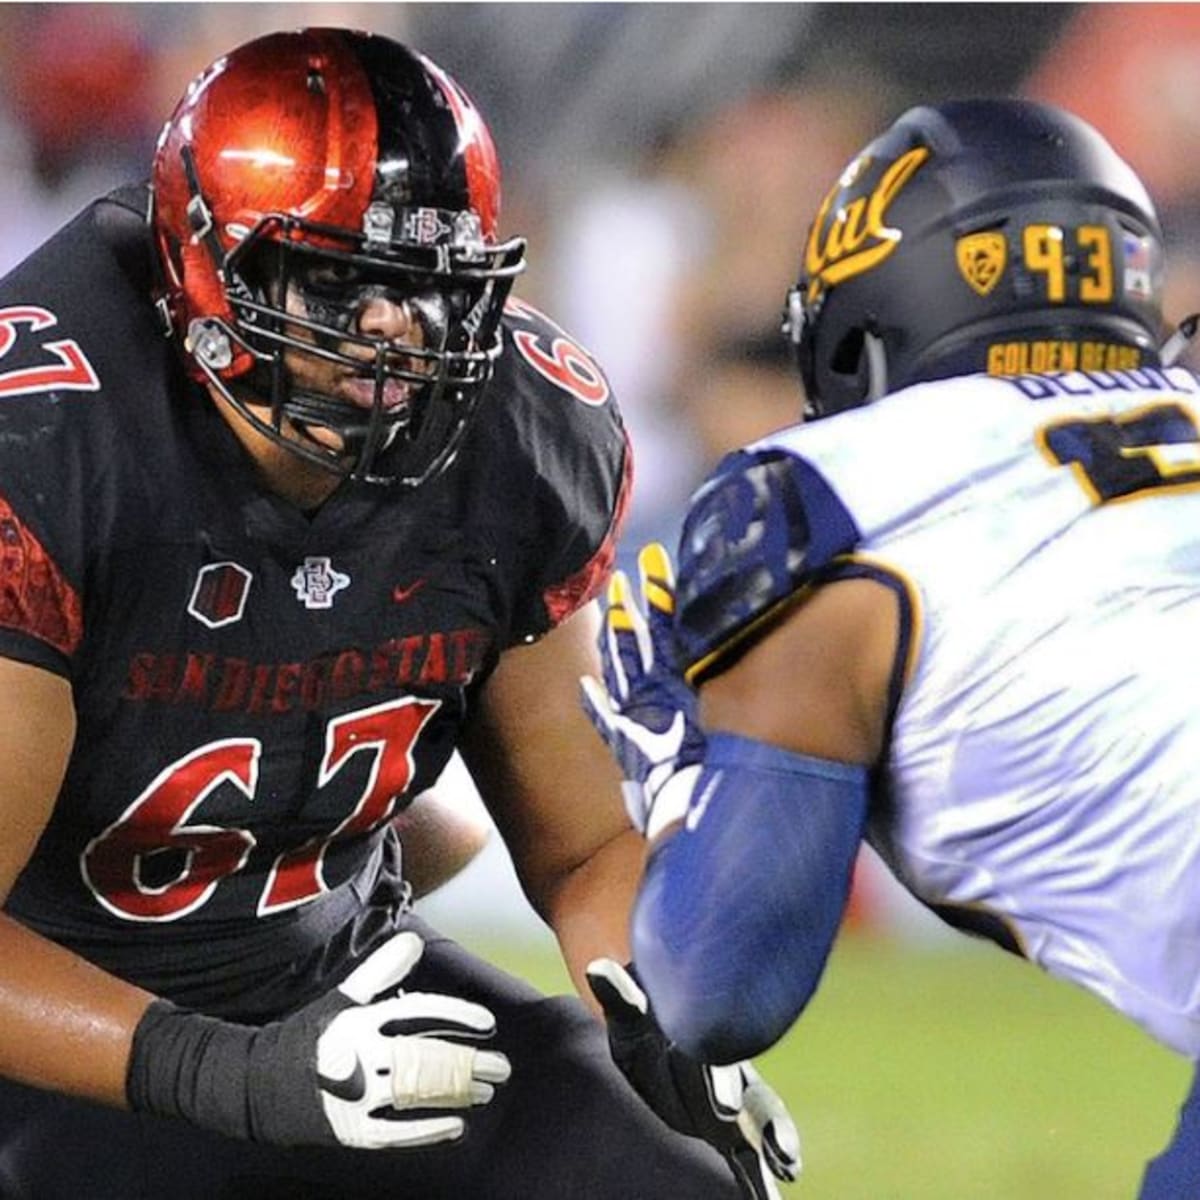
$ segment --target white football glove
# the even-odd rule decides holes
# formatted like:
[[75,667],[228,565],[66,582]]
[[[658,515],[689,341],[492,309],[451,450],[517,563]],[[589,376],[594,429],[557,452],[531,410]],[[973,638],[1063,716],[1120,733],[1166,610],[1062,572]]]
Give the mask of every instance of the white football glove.
[[706,740],[696,718],[696,695],[676,671],[672,634],[674,585],[671,561],[662,544],[651,543],[640,550],[638,564],[645,617],[632,596],[626,574],[616,571],[609,584],[605,620],[600,645],[604,684],[587,675],[581,679],[584,709],[622,769],[625,804],[633,825],[650,840],[684,816],[699,773]]
[[485,1007],[446,995],[412,992],[375,1000],[394,991],[417,964],[424,947],[416,933],[404,932],[391,939],[359,966],[337,989],[356,1006],[343,1009],[325,1028],[317,1042],[318,1081],[325,1114],[340,1144],[365,1148],[425,1145],[461,1137],[466,1126],[462,1116],[382,1117],[371,1115],[383,1107],[395,1113],[433,1109],[464,1109],[491,1101],[495,1085],[507,1081],[512,1071],[505,1055],[442,1039],[449,1036],[477,1040],[493,1035],[496,1019]]

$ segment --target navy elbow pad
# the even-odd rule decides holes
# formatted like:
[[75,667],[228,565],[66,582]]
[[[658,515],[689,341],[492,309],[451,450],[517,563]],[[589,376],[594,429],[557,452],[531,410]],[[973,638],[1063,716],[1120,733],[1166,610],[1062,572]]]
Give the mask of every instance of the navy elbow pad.
[[759,1054],[785,1033],[815,990],[844,912],[868,806],[868,773],[865,767],[809,757],[733,734],[710,735],[704,764],[683,828],[655,851],[647,867],[633,917],[634,959],[663,1029],[687,1053],[709,1062],[731,1062]]

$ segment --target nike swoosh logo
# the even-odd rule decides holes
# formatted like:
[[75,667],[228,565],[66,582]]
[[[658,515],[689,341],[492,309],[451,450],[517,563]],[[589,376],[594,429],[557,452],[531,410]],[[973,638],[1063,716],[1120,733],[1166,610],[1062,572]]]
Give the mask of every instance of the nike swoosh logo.
[[666,731],[654,732],[631,718],[627,718],[634,728],[630,735],[631,740],[653,766],[674,759],[678,753],[683,741],[685,729],[685,719],[683,714],[677,711],[674,719]]
[[408,600],[425,585],[426,581],[423,577],[407,586],[397,584],[393,589],[392,598],[395,603],[402,604]]
[[352,1103],[360,1101],[365,1097],[365,1074],[360,1060],[356,1055],[354,1069],[345,1079],[332,1079],[318,1072],[318,1082],[321,1089],[340,1100]]
[[708,784],[695,803],[689,806],[685,819],[685,826],[688,831],[693,831],[699,824],[705,814],[710,801],[723,776],[723,772],[718,771],[713,775]]

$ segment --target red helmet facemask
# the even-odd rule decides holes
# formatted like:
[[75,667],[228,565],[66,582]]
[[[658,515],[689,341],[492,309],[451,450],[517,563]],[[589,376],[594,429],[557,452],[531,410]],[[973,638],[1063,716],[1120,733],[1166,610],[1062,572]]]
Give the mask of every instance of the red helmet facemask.
[[[193,81],[159,139],[154,165],[152,218],[165,277],[161,304],[182,342],[192,376],[212,386],[255,428],[290,451],[335,473],[370,482],[415,486],[436,474],[452,460],[500,352],[499,318],[514,278],[524,267],[524,240],[496,241],[500,191],[498,163],[487,126],[459,86],[429,60],[386,38],[338,30],[308,30],[262,37],[219,60]],[[340,450],[311,435],[322,428],[338,434]]]

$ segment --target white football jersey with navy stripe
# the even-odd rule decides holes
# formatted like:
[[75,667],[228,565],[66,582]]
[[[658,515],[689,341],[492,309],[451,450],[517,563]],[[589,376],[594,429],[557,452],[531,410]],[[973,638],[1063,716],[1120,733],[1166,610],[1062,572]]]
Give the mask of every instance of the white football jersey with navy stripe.
[[861,410],[772,437],[754,447],[783,449],[804,459],[827,481],[862,535],[854,558],[901,584],[909,599],[908,673],[896,712],[888,761],[891,796],[873,823],[872,840],[903,881],[924,901],[1000,917],[1032,961],[1097,993],[1172,1048],[1200,1059],[1200,380],[1187,370],[1147,370],[1008,379],[975,377],[915,386]]

